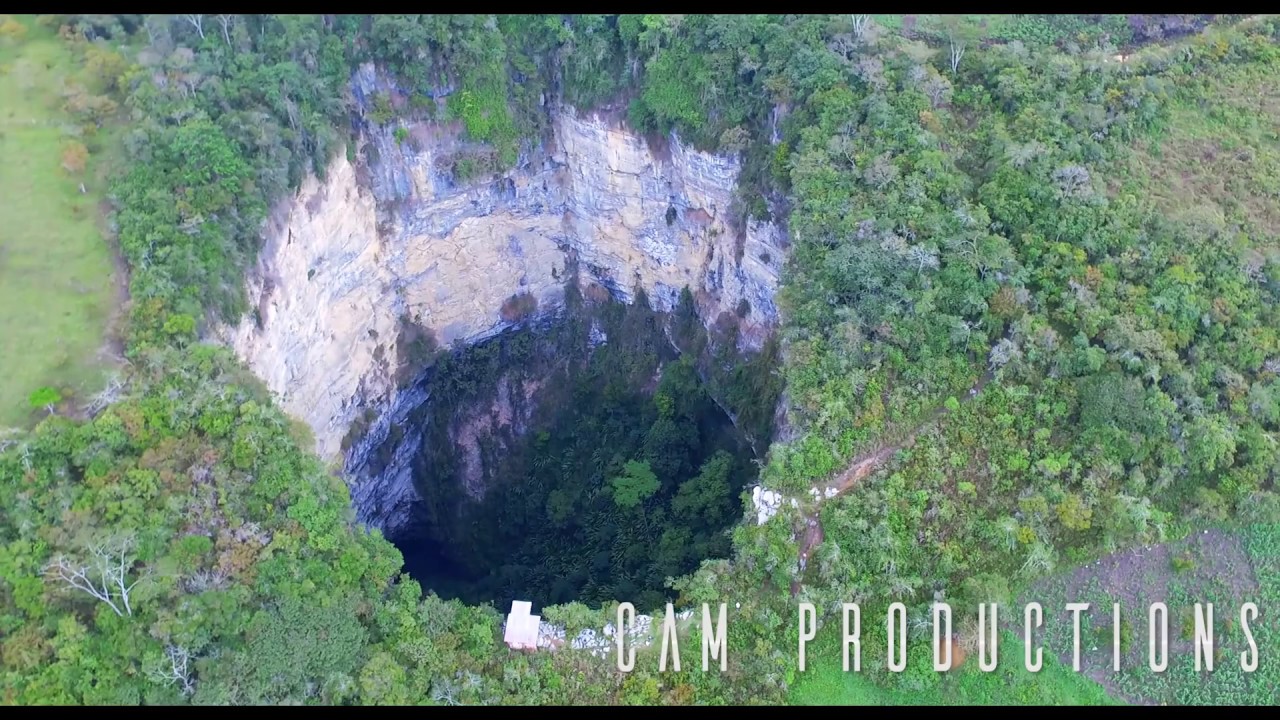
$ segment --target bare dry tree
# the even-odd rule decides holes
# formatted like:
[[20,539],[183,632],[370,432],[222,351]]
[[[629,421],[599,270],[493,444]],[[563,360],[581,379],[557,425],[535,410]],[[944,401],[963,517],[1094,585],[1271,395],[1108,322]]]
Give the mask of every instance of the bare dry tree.
[[224,14],[218,14],[216,17],[221,27],[225,42],[230,46],[231,42],[229,35],[231,27],[233,26],[236,15]]
[[206,37],[203,30],[203,14],[189,14],[180,16],[193,26],[202,40]]
[[94,396],[86,408],[91,417],[97,415],[110,405],[118,401],[123,395],[125,387],[124,383],[119,376],[113,375],[108,381],[107,385],[99,393]]
[[106,604],[120,617],[132,616],[130,593],[149,574],[145,572],[129,583],[129,575],[135,560],[132,552],[134,544],[131,535],[116,540],[94,544],[89,550],[89,560],[85,563],[78,563],[63,555],[56,556],[45,568],[45,574],[66,588],[81,591]]
[[23,431],[18,428],[0,428],[0,453],[11,447],[15,445],[20,441],[16,438],[20,437]]
[[182,646],[168,644],[165,648],[165,659],[169,666],[155,669],[148,675],[153,681],[168,685],[179,685],[182,693],[189,696],[194,692],[195,687],[189,667],[191,658],[189,652]]
[[953,35],[950,39],[950,54],[949,52],[950,67],[953,74],[957,72],[958,66],[964,55],[966,50],[966,44],[964,40]]
[[863,39],[871,23],[871,15],[851,15],[853,26],[853,34],[859,39]]

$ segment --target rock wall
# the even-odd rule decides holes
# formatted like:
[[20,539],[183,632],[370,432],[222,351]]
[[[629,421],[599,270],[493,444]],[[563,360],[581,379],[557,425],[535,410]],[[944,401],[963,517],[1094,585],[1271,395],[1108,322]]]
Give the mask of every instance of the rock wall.
[[[401,121],[387,128],[363,122],[354,159],[337,157],[322,180],[309,177],[295,196],[275,209],[249,289],[257,310],[236,327],[222,329],[223,337],[281,399],[283,407],[313,427],[319,454],[334,462],[344,458],[360,519],[389,530],[400,521],[413,494],[407,464],[366,478],[363,456],[414,403],[422,402],[430,390],[398,391],[396,377],[400,323],[404,317],[431,331],[439,344],[479,342],[526,318],[527,312],[513,313],[510,297],[527,294],[523,307],[541,315],[559,307],[571,264],[583,283],[597,283],[628,302],[639,285],[658,309],[671,309],[685,285],[693,291],[704,319],[744,310],[742,344],[757,346],[778,322],[773,298],[786,248],[785,235],[773,224],[748,221],[740,233],[730,227],[728,211],[739,170],[736,161],[688,149],[673,135],[663,149],[597,115],[581,115],[568,108],[552,113],[552,138],[524,153],[516,169],[478,182],[455,182],[450,159],[471,149],[456,125]],[[367,108],[376,93],[396,94],[397,89],[370,65],[353,77],[354,99]],[[377,417],[363,442],[343,447],[351,425],[372,411]]]

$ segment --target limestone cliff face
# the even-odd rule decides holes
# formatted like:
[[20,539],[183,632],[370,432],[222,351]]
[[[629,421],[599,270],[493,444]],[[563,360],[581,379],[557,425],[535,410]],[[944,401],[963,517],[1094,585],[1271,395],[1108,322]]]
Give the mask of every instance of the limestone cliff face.
[[[345,462],[360,519],[389,530],[401,521],[412,491],[406,459],[369,478],[364,456],[430,389],[397,390],[399,327],[403,318],[431,331],[439,345],[477,342],[526,319],[558,308],[571,264],[582,282],[598,284],[625,301],[641,286],[657,309],[671,309],[685,285],[693,291],[704,319],[745,310],[743,344],[756,346],[778,322],[773,298],[786,248],[783,232],[772,224],[748,221],[740,233],[730,227],[728,212],[739,169],[735,160],[694,151],[672,136],[667,147],[656,152],[643,138],[602,118],[565,109],[552,114],[552,138],[524,154],[518,167],[496,178],[457,183],[449,159],[468,149],[457,126],[409,121],[387,128],[364,123],[354,161],[335,158],[323,181],[313,177],[273,215],[249,290],[257,310],[236,327],[222,329],[226,340],[280,398],[284,408],[312,426],[321,456]],[[356,101],[366,106],[375,93],[396,91],[386,78],[367,65],[352,79]],[[363,442],[343,447],[352,422],[377,415]]]

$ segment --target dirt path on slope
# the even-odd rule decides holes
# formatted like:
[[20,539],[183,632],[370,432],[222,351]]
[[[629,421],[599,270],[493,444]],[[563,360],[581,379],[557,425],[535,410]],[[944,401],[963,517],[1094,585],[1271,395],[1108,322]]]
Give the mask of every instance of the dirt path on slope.
[[[821,525],[820,514],[822,502],[844,494],[879,468],[882,464],[901,450],[912,446],[920,432],[951,412],[944,406],[939,406],[929,418],[918,426],[900,441],[862,455],[856,458],[831,482],[825,482],[814,485],[812,489],[818,493],[817,500],[810,511],[804,515],[803,529],[800,533],[799,554],[801,577],[807,567],[807,562],[813,551],[824,540],[824,532]],[[993,377],[993,371],[986,371],[960,401],[967,402],[978,396]],[[803,583],[798,579],[791,584],[791,596],[796,597]]]

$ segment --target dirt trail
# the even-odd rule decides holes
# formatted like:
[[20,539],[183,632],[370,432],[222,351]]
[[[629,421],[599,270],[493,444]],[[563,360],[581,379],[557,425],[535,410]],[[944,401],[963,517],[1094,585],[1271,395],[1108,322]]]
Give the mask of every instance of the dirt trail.
[[[857,457],[831,482],[818,483],[812,487],[819,494],[811,510],[805,514],[799,545],[800,569],[802,576],[812,552],[824,539],[824,533],[821,526],[820,513],[822,502],[845,493],[876,470],[899,451],[912,446],[920,432],[951,411],[944,406],[936,409],[929,418],[900,441]],[[994,375],[989,370],[975,383],[960,401],[967,402],[978,396]],[[794,598],[802,587],[798,579],[791,584],[791,593]],[[831,496],[827,494],[832,490],[836,491]]]

